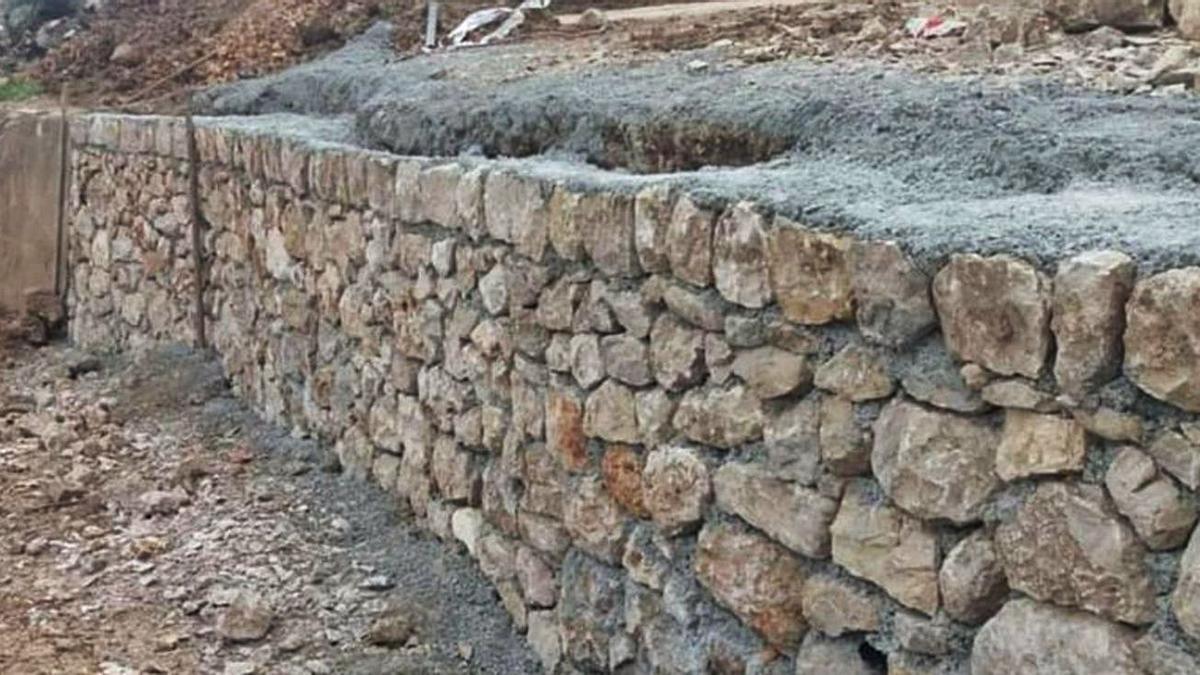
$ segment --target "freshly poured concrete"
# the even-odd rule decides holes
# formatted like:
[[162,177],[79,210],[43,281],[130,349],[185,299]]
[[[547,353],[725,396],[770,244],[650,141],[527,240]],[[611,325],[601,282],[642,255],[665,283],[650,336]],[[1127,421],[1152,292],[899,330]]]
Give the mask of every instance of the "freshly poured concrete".
[[506,46],[397,61],[387,44],[387,26],[379,26],[355,43],[321,61],[268,78],[217,88],[202,99],[207,112],[220,115],[269,115],[244,124],[410,155],[516,157],[501,163],[575,184],[639,187],[665,181],[713,202],[747,199],[811,225],[900,240],[920,261],[931,263],[954,251],[1009,252],[1046,264],[1080,250],[1117,247],[1137,257],[1143,272],[1199,262],[1200,101],[1139,96],[1120,97],[1067,90],[1044,82],[926,76],[867,64],[817,66],[798,61],[692,73],[685,66],[693,59],[720,60],[714,52],[697,52],[640,68],[598,68],[515,77],[534,53],[533,46]]

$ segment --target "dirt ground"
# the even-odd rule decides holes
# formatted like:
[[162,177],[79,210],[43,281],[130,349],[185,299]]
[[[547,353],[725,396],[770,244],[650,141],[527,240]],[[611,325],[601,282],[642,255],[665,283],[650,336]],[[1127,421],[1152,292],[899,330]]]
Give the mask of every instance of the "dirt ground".
[[294,439],[262,422],[232,397],[214,360],[183,348],[164,348],[133,355],[97,357],[60,345],[0,355],[0,558],[0,674],[263,673],[536,673],[538,666],[490,588],[465,553],[423,534],[378,491],[336,474],[336,460],[314,442]]

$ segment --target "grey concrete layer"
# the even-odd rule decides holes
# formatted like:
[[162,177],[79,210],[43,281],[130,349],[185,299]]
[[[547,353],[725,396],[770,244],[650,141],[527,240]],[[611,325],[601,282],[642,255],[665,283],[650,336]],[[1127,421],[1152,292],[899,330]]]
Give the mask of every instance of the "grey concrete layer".
[[[697,53],[634,69],[598,69],[517,77],[532,48],[516,45],[396,61],[387,44],[387,26],[378,26],[354,43],[323,60],[269,78],[216,88],[201,97],[204,110],[218,115],[298,114],[308,116],[353,116],[315,126],[325,138],[409,155],[519,157],[525,170],[579,184],[628,188],[666,180],[716,203],[745,198],[811,225],[897,239],[930,266],[954,251],[1011,252],[1048,265],[1070,253],[1096,247],[1117,247],[1141,259],[1145,271],[1200,262],[1200,195],[1200,101],[1112,96],[1066,90],[1044,82],[930,77],[869,65],[817,66],[795,61],[696,74],[684,67]],[[238,123],[306,133],[311,127],[287,116]],[[737,166],[639,176],[636,171],[699,165],[702,161]]]

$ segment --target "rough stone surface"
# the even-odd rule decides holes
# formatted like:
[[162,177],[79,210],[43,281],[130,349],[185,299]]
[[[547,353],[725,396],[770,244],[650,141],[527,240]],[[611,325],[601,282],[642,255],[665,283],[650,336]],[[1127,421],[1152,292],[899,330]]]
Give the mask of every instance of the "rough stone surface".
[[712,283],[713,273],[713,232],[715,216],[698,205],[689,197],[681,196],[676,202],[671,214],[666,234],[665,248],[671,271],[676,278],[695,286],[706,287]]
[[583,478],[566,493],[564,508],[564,524],[578,548],[600,559],[613,564],[619,563],[624,548],[625,534],[624,527],[625,519],[618,504],[605,488],[602,480],[596,476],[588,476]]
[[976,625],[984,622],[998,611],[1010,594],[1002,563],[991,537],[985,531],[977,531],[954,546],[947,555],[939,574],[939,583],[943,605],[946,613],[956,620],[968,624]]
[[1194,639],[1200,639],[1200,530],[1196,530],[1192,534],[1187,547],[1180,561],[1180,573],[1179,580],[1171,598],[1171,608],[1174,615],[1183,631]]
[[753,393],[760,398],[769,399],[781,397],[798,391],[808,386],[812,381],[812,374],[805,357],[771,346],[738,352],[732,363],[732,372],[743,380]]
[[981,394],[984,401],[992,405],[1002,408],[1014,408],[1039,412],[1057,412],[1061,407],[1053,394],[1039,389],[1033,384],[1026,380],[1020,379],[1003,379],[990,382],[982,387]]
[[1161,472],[1150,457],[1137,448],[1125,447],[1118,451],[1105,476],[1105,484],[1119,512],[1126,517],[1147,546],[1154,550],[1168,550],[1181,546],[1188,538],[1197,520],[1196,507],[1179,489],[1171,478]]
[[650,339],[650,360],[655,379],[661,387],[669,391],[679,391],[700,382],[705,375],[704,334],[700,331],[691,328],[668,316],[662,316],[654,324]]
[[856,242],[851,249],[850,262],[858,328],[869,341],[892,347],[902,347],[912,343],[933,329],[937,321],[930,297],[930,280],[913,263],[894,242]]
[[854,575],[875,583],[903,605],[931,614],[939,607],[938,580],[938,548],[933,530],[923,523],[878,500],[863,483],[853,482],[847,488],[837,515],[831,527],[833,561]]
[[1136,267],[1131,257],[1116,251],[1096,251],[1078,255],[1061,263],[1054,279],[1053,314],[1052,325],[1057,347],[1054,374],[1060,388],[1069,394],[1080,395],[1110,380],[1119,373],[1122,359],[1122,335],[1125,324],[1125,304],[1133,287]]
[[674,535],[694,527],[702,518],[704,508],[711,498],[712,490],[708,469],[693,450],[682,447],[668,447],[651,452],[647,459],[643,475],[643,494],[646,507],[656,525],[667,535]]
[[761,308],[770,302],[772,298],[766,259],[766,237],[764,217],[753,210],[753,206],[747,202],[740,202],[731,208],[715,225],[713,237],[713,272],[716,288],[725,299],[735,304],[751,308]]
[[742,519],[792,550],[812,558],[828,557],[830,550],[829,528],[838,510],[837,502],[822,495],[813,489],[799,486],[776,478],[765,467],[742,463],[727,463],[714,474],[712,481],[717,507]]
[[635,397],[631,389],[608,379],[588,397],[583,422],[584,433],[591,437],[596,437],[616,443],[637,443],[638,437]]
[[1040,414],[1011,408],[1006,412],[1002,438],[996,451],[995,466],[996,474],[1005,481],[1032,476],[1057,474],[1078,471],[1083,468],[1087,445],[1084,427],[1072,418]]
[[809,485],[816,481],[821,459],[820,437],[821,405],[815,396],[809,396],[797,403],[787,406],[768,415],[764,424],[763,434],[767,466],[777,477]]
[[558,608],[561,642],[565,657],[574,662],[582,669],[606,671],[609,663],[609,645],[612,638],[618,632],[623,613],[623,585],[617,570],[590,559],[586,555],[571,553],[564,562],[561,575],[561,590]]
[[1003,375],[1021,375],[1036,379],[1043,370],[1051,344],[1050,323],[1051,302],[1050,280],[1027,263],[1004,255],[985,258],[974,254],[952,255],[950,263],[936,274],[933,284],[933,294],[947,346],[959,359],[976,363]]
[[803,594],[803,612],[812,627],[831,637],[838,637],[849,632],[872,632],[879,629],[882,603],[870,594],[846,579],[822,575],[810,577],[805,584]]
[[606,450],[601,463],[601,471],[606,489],[621,507],[638,518],[649,518],[650,514],[645,504],[642,482],[642,475],[644,467],[644,461],[640,454],[630,446],[622,445],[613,445]]
[[847,238],[802,229],[797,224],[778,217],[768,237],[767,256],[771,285],[780,308],[788,319],[805,325],[819,325],[852,318],[854,309],[854,291],[852,286],[849,259],[851,241]]
[[783,649],[796,649],[807,628],[803,612],[802,591],[807,576],[796,557],[778,544],[745,528],[727,523],[710,523],[700,532],[694,566],[697,578],[711,592],[718,602],[728,608],[755,630],[771,645]]
[[977,520],[986,501],[1000,484],[993,472],[998,435],[987,423],[949,413],[929,411],[915,404],[897,400],[886,407],[875,424],[871,465],[884,490],[898,506],[915,515],[925,518],[940,518],[963,524]]
[[545,420],[547,448],[567,469],[576,471],[583,469],[588,464],[588,455],[584,430],[584,407],[581,400],[569,392],[552,388],[547,392]]
[[1164,469],[1189,488],[1195,490],[1200,487],[1200,444],[1182,433],[1169,429],[1158,434],[1146,449],[1147,453]]
[[1191,412],[1200,412],[1200,315],[1194,309],[1200,305],[1200,268],[1194,267],[1169,271],[1138,281],[1127,306],[1124,370],[1128,377],[1146,393]]
[[1146,624],[1153,620],[1155,613],[1154,593],[1148,571],[1143,562],[1146,550],[1132,530],[1112,509],[1099,487],[1050,482],[1040,484],[1035,492],[1022,506],[1013,520],[997,528],[995,539],[1010,587],[1039,600],[1087,610],[1114,620],[1132,624]]
[[1027,599],[1016,599],[1008,603],[977,635],[971,657],[971,674],[976,675],[1010,675],[1017,672],[1032,675],[1089,675],[1100,672],[1116,675],[1139,675],[1143,672],[1138,666],[1133,655],[1134,631],[1092,615],[1040,603]]
[[857,419],[854,403],[838,397],[827,397],[821,401],[819,435],[820,455],[826,469],[838,476],[851,477],[870,472],[872,434],[861,427]]
[[690,391],[684,395],[675,414],[673,425],[691,440],[718,448],[729,449],[761,437],[763,428],[764,418],[760,402],[743,386],[735,386],[726,388],[709,387]]
[[816,370],[813,383],[818,387],[835,393],[852,401],[865,401],[889,397],[893,393],[895,385],[887,369],[887,365],[879,354],[872,350],[861,346],[850,345],[840,351],[832,358]]

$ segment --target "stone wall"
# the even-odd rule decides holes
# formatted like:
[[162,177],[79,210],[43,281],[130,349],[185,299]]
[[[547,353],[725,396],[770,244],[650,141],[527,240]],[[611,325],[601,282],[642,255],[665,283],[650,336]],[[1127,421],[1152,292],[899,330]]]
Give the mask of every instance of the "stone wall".
[[[716,205],[637,179],[587,189],[522,170],[523,164],[402,158],[254,133],[209,121],[197,131],[209,269],[205,311],[212,340],[237,391],[273,421],[330,443],[348,474],[380,483],[439,537],[464,544],[550,672],[761,673],[1196,673],[1200,628],[1200,535],[1193,536],[1200,466],[1200,268],[1145,272],[1119,251],[1091,252],[1043,269],[1006,255],[914,262],[900,245],[814,230],[746,203]],[[192,340],[192,285],[185,131],[177,119],[92,116],[74,128],[71,335],[91,347]]]

